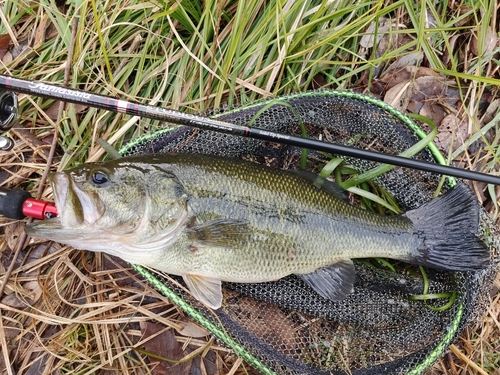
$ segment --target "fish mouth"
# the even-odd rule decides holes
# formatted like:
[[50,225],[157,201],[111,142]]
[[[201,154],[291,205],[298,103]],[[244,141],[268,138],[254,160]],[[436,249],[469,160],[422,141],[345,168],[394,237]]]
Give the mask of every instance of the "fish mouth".
[[103,211],[99,200],[78,188],[67,173],[62,172],[58,172],[49,176],[49,180],[53,190],[54,200],[58,216],[50,219],[33,222],[26,227],[26,232],[33,236],[56,240],[61,236],[67,236],[69,232],[74,233],[75,229],[85,232],[102,215]]
[[51,174],[50,178],[50,182],[53,190],[55,206],[59,215],[60,223],[62,227],[74,228],[82,225],[84,221],[83,207],[77,194],[74,194],[75,187],[66,173],[62,172]]
[[52,188],[54,197],[54,201],[58,214],[58,218],[62,226],[62,218],[66,216],[64,209],[64,202],[66,202],[69,191],[69,178],[65,177],[63,173],[57,173],[49,176],[49,180]]
[[[81,216],[75,216],[76,210],[67,204],[68,200],[70,185],[69,177],[61,172],[49,175],[49,180],[53,191],[54,201],[58,214],[59,215],[51,219],[35,221],[27,225],[25,228],[26,233],[32,236],[45,238],[56,241],[67,236],[70,229],[82,223]],[[70,213],[66,212],[69,207]],[[81,206],[78,201],[79,206]]]

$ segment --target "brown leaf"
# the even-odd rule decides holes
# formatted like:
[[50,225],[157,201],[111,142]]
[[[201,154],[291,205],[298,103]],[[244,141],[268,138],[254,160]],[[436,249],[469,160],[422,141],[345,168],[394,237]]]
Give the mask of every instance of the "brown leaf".
[[61,101],[54,101],[49,107],[44,110],[45,113],[50,119],[55,120],[57,119],[58,114]]
[[7,242],[8,247],[12,250],[14,250],[16,246],[20,236],[24,234],[24,230],[25,224],[23,221],[16,221],[18,222],[13,222],[5,227],[5,235]]
[[47,363],[47,359],[44,355],[40,355],[32,362],[30,364],[26,372],[23,373],[26,375],[35,375],[44,373]]
[[384,98],[384,102],[398,109],[402,110],[404,109],[402,104],[407,97],[411,84],[411,80],[406,80],[408,81],[403,81],[394,86],[386,92],[386,94]]
[[43,16],[38,19],[39,24],[36,30],[34,42],[33,44],[34,48],[37,48],[42,45],[45,40],[45,33],[47,28],[46,23],[47,25],[48,16],[49,15],[45,14]]
[[412,53],[403,55],[395,60],[387,69],[387,71],[392,71],[390,70],[399,69],[408,66],[415,66],[420,65],[421,62],[423,58],[423,52],[414,52]]
[[13,59],[14,58],[15,59],[24,54],[24,55],[28,54],[31,50],[28,39],[23,39],[25,40],[19,41],[18,45],[14,46],[11,51]]
[[38,281],[34,280],[25,283],[22,285],[22,289],[17,291],[17,293],[12,293],[8,295],[1,299],[1,302],[6,305],[11,307],[20,309],[32,305],[41,297],[42,293],[42,289]]
[[[163,330],[166,328],[158,323],[142,322],[140,324],[142,334],[144,338],[153,337],[144,344],[144,350],[157,356],[175,361],[181,360],[185,355],[174,334],[169,330]],[[153,363],[159,363],[154,368],[152,372],[155,375],[189,375],[192,364],[191,361],[184,363],[176,363],[160,360],[151,356],[148,359]]]
[[462,145],[468,136],[468,126],[467,122],[462,119],[458,118],[455,114],[450,114],[444,118],[440,125],[438,129],[438,133],[434,141],[437,147],[444,151],[445,154],[447,154],[451,146],[455,150]]
[[[484,42],[480,44],[478,38],[474,33],[471,40],[471,52],[476,56],[480,54],[485,55],[492,53],[498,44],[498,37],[495,31],[490,26],[487,31]],[[478,25],[478,32],[480,32],[479,27]]]
[[250,298],[243,298],[239,300],[238,306],[249,315],[245,319],[249,319],[244,324],[249,331],[268,342],[280,342],[281,348],[292,352],[297,348],[296,333],[293,327],[293,322],[276,306],[272,304],[266,304],[265,307],[254,300]]
[[48,160],[49,154],[50,144],[44,143],[29,131],[28,129],[19,127],[21,128],[12,128],[11,131],[12,132],[21,139],[35,151],[35,155],[42,156],[44,160]]
[[26,292],[26,300],[32,304],[32,305],[39,300],[43,292],[39,282],[37,280],[27,281],[24,285],[23,283],[23,288]]
[[436,125],[440,124],[443,120],[447,114],[443,107],[436,102],[438,101],[426,101],[420,110],[419,113],[421,115],[431,119]]
[[482,123],[486,124],[493,120],[493,119],[496,115],[500,106],[500,99],[495,99],[489,104],[482,119],[481,118]]
[[[56,120],[57,118],[61,101],[54,101],[48,108],[44,110],[48,117],[53,120]],[[79,104],[73,104],[75,113],[78,114],[87,109],[88,107],[87,105]],[[70,105],[71,104],[67,103],[65,105],[65,110],[68,110],[68,105]]]
[[217,360],[217,356],[214,351],[210,350],[203,357],[199,355],[193,358],[193,365],[191,375],[203,374],[210,375],[216,375],[223,374],[222,367],[217,366],[217,361],[221,366],[222,362]]
[[413,100],[425,100],[433,98],[442,98],[446,96],[448,85],[444,80],[439,77],[431,76],[425,76],[416,78],[414,88]]
[[182,330],[177,330],[178,333],[184,336],[198,338],[205,337],[209,335],[209,333],[202,327],[198,325],[193,322],[189,321],[185,320],[187,321],[182,321],[177,323],[182,327]]
[[2,59],[1,59],[4,64],[6,65],[10,64],[13,60],[12,54],[9,52],[7,52]]
[[[376,22],[374,20],[365,31],[359,43],[360,47],[368,49],[374,47],[383,36],[385,31],[386,33],[390,28],[394,26],[388,18],[382,17]],[[377,31],[377,34],[374,32]]]
[[[446,112],[440,103],[444,102],[450,105],[454,105],[458,99],[455,90],[448,88],[448,83],[440,76],[428,69],[407,69],[407,68],[399,71],[403,77],[408,77],[409,72],[415,74],[409,78],[398,83],[389,89],[384,98],[385,102],[401,110],[405,109],[411,112],[420,114],[433,120],[436,124],[440,124],[446,115]],[[393,76],[395,81],[399,81],[399,77]]]
[[17,295],[14,293],[10,293],[1,299],[0,302],[5,305],[13,308],[20,309],[27,307],[27,304],[19,299]]
[[449,40],[449,48],[445,48],[443,52],[442,58],[443,64],[448,65],[451,59],[450,52],[452,56],[454,50],[455,52],[455,48],[458,40],[459,40],[460,34],[457,34],[452,36]]
[[402,67],[404,68],[393,69],[385,72],[379,81],[387,84],[387,89],[389,89],[401,82],[419,78],[419,77],[430,76],[439,77],[440,75],[436,72],[430,68],[425,67],[409,66]]
[[3,34],[1,35],[0,36],[0,59],[3,59],[4,55],[7,53],[11,39],[9,35],[7,34]]

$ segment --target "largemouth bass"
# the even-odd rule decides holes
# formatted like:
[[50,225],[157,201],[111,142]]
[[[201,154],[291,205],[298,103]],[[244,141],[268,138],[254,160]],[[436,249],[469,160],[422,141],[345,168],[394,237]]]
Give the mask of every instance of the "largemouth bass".
[[435,268],[461,271],[482,269],[489,262],[489,250],[477,236],[479,204],[466,187],[460,185],[417,209],[398,216],[382,216],[349,204],[345,190],[333,183],[296,172],[279,170],[244,161],[203,155],[173,154],[158,154],[129,157],[101,163],[85,164],[71,170],[53,174],[51,180],[59,217],[34,223],[26,227],[27,234],[52,240],[81,249],[111,254],[130,262],[181,276],[194,296],[215,310],[222,305],[221,281],[248,283],[273,281],[291,274],[298,275],[325,299],[340,300],[352,291],[355,277],[352,258],[386,257]]

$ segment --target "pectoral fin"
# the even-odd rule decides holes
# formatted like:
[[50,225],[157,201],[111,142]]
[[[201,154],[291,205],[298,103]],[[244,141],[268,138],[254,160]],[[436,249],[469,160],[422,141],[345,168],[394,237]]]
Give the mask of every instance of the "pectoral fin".
[[342,299],[352,292],[355,279],[355,271],[354,266],[351,260],[347,259],[338,262],[331,265],[320,268],[313,272],[308,274],[302,274],[298,275],[313,289],[320,295],[325,298],[333,301],[337,301]]
[[248,222],[244,221],[228,219],[215,219],[202,224],[189,228],[188,232],[193,241],[202,246],[239,246],[251,233]]
[[208,306],[213,309],[217,309],[221,307],[222,303],[222,297],[221,280],[214,278],[188,274],[183,276],[184,281],[194,297]]

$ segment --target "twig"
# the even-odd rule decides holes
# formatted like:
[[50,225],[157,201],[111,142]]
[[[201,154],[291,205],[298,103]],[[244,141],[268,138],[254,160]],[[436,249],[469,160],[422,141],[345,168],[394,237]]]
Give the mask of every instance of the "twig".
[[469,366],[475,370],[482,375],[487,375],[489,374],[485,371],[469,358],[464,354],[462,353],[458,347],[453,344],[450,347],[451,351],[468,366]]
[[237,359],[233,365],[231,369],[227,374],[228,375],[234,375],[240,366],[243,362],[243,359],[241,358],[237,358]]

